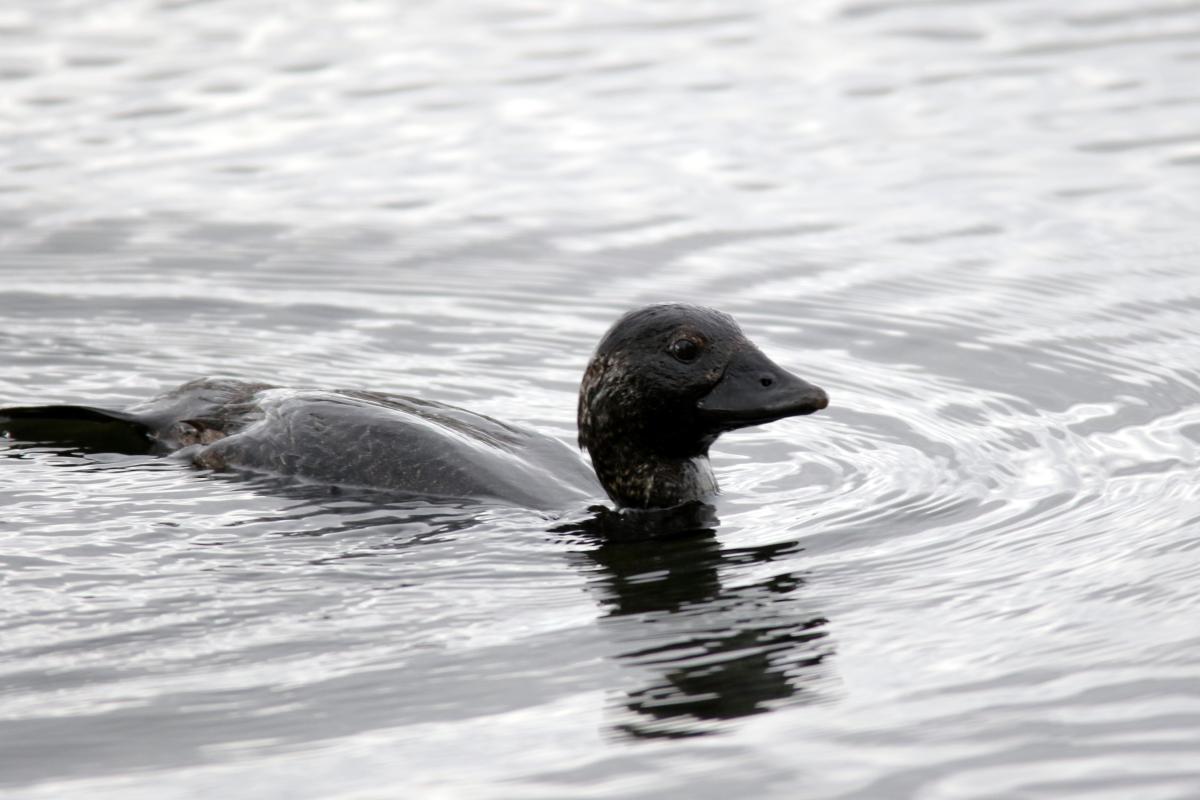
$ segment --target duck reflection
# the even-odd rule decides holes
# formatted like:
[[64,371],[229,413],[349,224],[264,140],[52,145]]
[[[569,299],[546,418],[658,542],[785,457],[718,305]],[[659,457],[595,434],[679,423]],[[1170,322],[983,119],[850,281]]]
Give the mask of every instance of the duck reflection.
[[722,722],[768,711],[782,704],[815,701],[824,658],[832,652],[825,618],[805,608],[799,592],[803,579],[787,571],[757,582],[733,583],[726,573],[792,556],[801,549],[795,542],[744,548],[721,548],[714,532],[718,522],[714,508],[701,502],[661,511],[618,512],[597,509],[594,517],[567,528],[582,535],[593,547],[573,554],[574,561],[588,572],[607,612],[606,619],[625,646],[620,658],[649,675],[642,686],[629,690],[623,704],[635,715],[614,727],[622,735],[638,738],[674,738],[702,735],[718,730]]

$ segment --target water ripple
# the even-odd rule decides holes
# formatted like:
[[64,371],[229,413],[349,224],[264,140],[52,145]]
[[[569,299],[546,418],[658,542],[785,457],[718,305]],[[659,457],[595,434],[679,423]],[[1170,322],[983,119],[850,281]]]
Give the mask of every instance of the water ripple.
[[1195,581],[1200,577],[1200,387],[1194,361],[1200,289],[1196,274],[1197,6],[940,0],[676,7],[297,4],[126,1],[12,5],[1,10],[0,185],[0,401],[126,404],[202,373],[422,394],[574,439],[575,389],[595,340],[622,310],[648,301],[685,300],[723,307],[773,358],[831,391],[825,413],[730,434],[713,451],[724,494],[690,535],[631,543],[596,537],[582,508],[552,516],[474,505],[403,503],[192,470],[171,460],[97,456],[0,442],[0,561],[7,608],[0,618],[0,786],[15,797],[239,795],[248,785],[300,797],[364,795],[886,797],[1186,797],[1200,794]]

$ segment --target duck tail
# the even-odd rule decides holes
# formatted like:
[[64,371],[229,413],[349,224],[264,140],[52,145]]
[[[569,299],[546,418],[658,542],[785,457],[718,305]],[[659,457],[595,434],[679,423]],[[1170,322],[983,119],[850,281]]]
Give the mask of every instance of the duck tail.
[[102,452],[133,454],[145,454],[153,451],[155,440],[149,427],[133,415],[124,412],[85,406],[63,405],[0,408],[0,439],[18,440],[24,442],[67,446],[85,452],[97,453]]

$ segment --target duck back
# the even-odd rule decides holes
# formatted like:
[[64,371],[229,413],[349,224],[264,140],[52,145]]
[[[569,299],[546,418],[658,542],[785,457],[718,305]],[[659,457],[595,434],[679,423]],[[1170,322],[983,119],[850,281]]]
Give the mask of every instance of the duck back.
[[[174,452],[202,467],[270,472],[323,484],[371,488],[428,497],[489,499],[532,508],[564,508],[602,493],[590,470],[574,451],[556,439],[449,405],[402,396],[367,392],[296,389],[225,379],[198,380],[122,412],[78,406],[48,406],[0,411],[0,426],[22,439],[83,444],[97,438],[97,448],[127,452]],[[118,437],[123,447],[111,447]]]

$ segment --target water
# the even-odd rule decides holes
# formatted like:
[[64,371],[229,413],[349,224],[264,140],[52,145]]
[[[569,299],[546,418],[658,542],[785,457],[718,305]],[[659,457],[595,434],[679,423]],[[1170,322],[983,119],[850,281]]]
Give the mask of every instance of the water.
[[0,402],[126,404],[201,374],[416,393],[572,439],[577,380],[598,337],[622,310],[657,299],[695,301],[728,310],[771,357],[831,392],[827,412],[726,436],[713,458],[723,488],[712,532],[670,542],[613,542],[561,527],[587,513],[385,502],[196,472],[170,461],[11,448],[1,451],[0,792],[15,798],[356,797],[1194,798],[1200,795],[1200,384],[1196,371],[1200,300],[1200,3],[807,2],[614,4],[155,2],[9,2],[0,12]]

